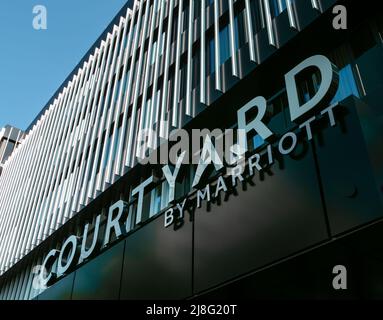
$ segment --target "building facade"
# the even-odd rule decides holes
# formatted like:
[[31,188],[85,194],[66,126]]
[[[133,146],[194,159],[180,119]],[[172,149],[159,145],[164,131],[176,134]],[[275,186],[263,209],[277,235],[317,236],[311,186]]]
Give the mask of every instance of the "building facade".
[[24,136],[24,133],[20,130],[10,126],[8,125],[6,126],[0,130],[0,174],[1,176],[2,169],[4,164],[12,153],[21,142]]
[[[4,164],[0,180],[0,299],[122,299],[216,297],[313,297],[317,298],[383,296],[379,241],[381,231],[383,175],[381,90],[383,86],[383,15],[358,1],[345,1],[351,26],[346,30],[334,30],[332,8],[343,1],[327,0],[140,0],[127,3],[27,130],[24,138]],[[194,187],[193,180],[198,166],[190,165],[183,169],[173,189],[162,173],[162,164],[141,165],[138,158],[140,131],[151,129],[155,134],[149,137],[149,153],[157,152],[175,129],[236,128],[238,110],[259,95],[267,98],[267,126],[280,137],[297,137],[296,148],[270,160],[275,141],[267,142],[259,133],[251,137],[248,153],[268,157],[269,163],[256,176],[241,179],[221,197],[218,191],[209,203],[189,206],[182,217],[176,217],[171,227],[164,228],[164,220],[183,199],[199,199],[202,186]],[[289,117],[290,97],[284,76],[308,58],[319,55],[327,57],[336,68],[337,89],[326,103],[336,107],[334,123],[318,119],[310,134],[303,136],[302,126],[294,125]],[[296,77],[297,98],[301,104],[313,100],[324,79],[323,74],[306,71]],[[332,289],[333,268],[337,265],[345,265],[351,273],[349,290],[341,292]],[[213,172],[205,180],[213,188],[222,183],[220,172]],[[113,224],[115,212],[124,228]]]

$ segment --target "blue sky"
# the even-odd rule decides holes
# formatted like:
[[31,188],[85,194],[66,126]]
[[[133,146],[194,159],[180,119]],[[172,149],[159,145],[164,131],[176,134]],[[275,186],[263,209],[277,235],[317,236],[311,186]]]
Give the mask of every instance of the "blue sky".
[[[0,7],[0,128],[7,124],[13,125],[22,129],[26,129],[88,50],[114,17],[128,0],[1,0]],[[44,5],[47,9],[47,30],[35,30],[32,25],[34,15],[32,11],[35,5]]]

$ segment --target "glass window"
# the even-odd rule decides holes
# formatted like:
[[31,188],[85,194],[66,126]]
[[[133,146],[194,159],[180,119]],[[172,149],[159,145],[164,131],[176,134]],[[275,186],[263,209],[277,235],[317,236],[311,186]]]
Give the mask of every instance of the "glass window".
[[122,40],[122,38],[121,36],[119,40],[117,44],[116,42],[115,51],[117,55],[118,56]]
[[155,41],[153,45],[151,59],[151,64],[152,66],[155,62],[156,58],[157,45],[157,41]]
[[274,0],[270,1],[270,7],[272,16],[275,17],[282,13],[286,8],[286,0]]
[[192,87],[193,89],[196,88],[199,82],[199,74],[200,60],[200,56],[198,52],[193,56],[192,61]]
[[183,28],[182,29],[183,32],[187,30],[188,29],[189,17],[189,6],[188,4],[184,7],[182,15]]
[[316,93],[319,85],[321,81],[320,76],[320,72],[316,69],[312,68],[308,68],[305,72],[303,72],[297,76],[298,91],[298,95],[300,104],[303,104],[311,99]]
[[164,209],[168,206],[169,202],[169,185],[167,181],[165,180],[162,184],[161,202],[161,210]]
[[183,64],[180,71],[180,99],[184,98],[186,95],[186,90],[187,84],[186,86],[187,78],[187,69],[186,64]]
[[221,65],[229,59],[231,55],[230,54],[230,49],[229,30],[228,26],[227,24],[220,32],[220,63]]
[[142,221],[143,221],[147,220],[150,216],[151,194],[151,192],[149,192],[144,195],[142,207]]
[[[227,61],[231,56],[230,46],[229,29],[228,25],[227,25],[220,31],[219,36],[220,53],[219,55],[220,65],[221,65]],[[208,74],[211,74],[215,72],[215,39],[213,38],[209,40],[207,59],[208,59],[207,63],[208,67],[207,70],[208,70]]]
[[353,95],[357,97],[360,97],[359,93],[353,72],[351,65],[348,65],[339,71],[339,87],[337,92],[332,102],[333,103],[344,100],[346,98],[351,95]]
[[172,43],[176,41],[177,31],[178,31],[177,29],[178,21],[177,23],[178,19],[178,11],[177,9],[174,13],[172,28],[172,39],[171,41]]
[[169,111],[172,104],[172,102],[174,94],[174,74],[173,71],[169,77],[168,86],[168,92],[167,99],[168,103],[166,104],[167,108],[167,111]]
[[149,116],[150,111],[149,113],[149,111],[151,107],[152,100],[151,98],[147,100],[146,109],[144,111],[143,117],[144,115],[143,123],[143,127],[144,129],[148,128]]
[[245,45],[248,41],[248,37],[245,19],[245,12],[243,9],[235,18],[235,45],[236,49],[238,49]]
[[13,151],[15,145],[14,142],[10,141],[9,140],[5,147],[5,152],[4,150],[3,154],[0,154],[1,155],[3,155],[3,159],[2,159],[4,163],[6,161]]
[[119,95],[121,83],[121,78],[119,81],[118,79],[116,86],[114,95],[113,100],[113,107],[116,103]]
[[162,93],[161,89],[158,89],[156,94],[155,101],[153,104],[152,108],[153,108],[152,116],[154,120],[153,120],[156,124],[157,118],[158,107],[161,103],[161,93]]
[[128,87],[128,82],[130,75],[130,69],[128,69],[126,74],[125,77],[123,85],[123,97],[122,101],[124,101],[127,91]]
[[261,146],[265,143],[265,139],[264,141],[261,136],[257,135],[256,134],[253,138],[253,146],[254,150]]
[[112,162],[116,161],[115,160],[118,149],[119,142],[120,136],[120,131],[121,127],[118,127],[116,133],[114,144],[112,158]]
[[201,8],[201,0],[195,0],[194,3],[194,19],[196,19],[200,16]]
[[161,8],[161,6],[160,1],[156,8],[156,13],[160,13],[159,12]]
[[250,4],[251,16],[252,21],[253,31],[255,34],[265,27],[265,23],[263,7],[262,0],[252,0]]
[[104,161],[102,165],[102,171],[101,173],[103,174],[105,167],[106,169],[108,159],[110,154],[111,137],[110,135],[109,135],[106,141],[105,148],[105,152]]
[[[125,50],[126,49],[127,41],[127,36],[128,36],[127,34],[124,38],[123,44],[122,48],[124,48],[121,50]],[[124,51],[123,52],[124,54]]]
[[165,32],[163,32],[161,36],[159,44],[160,46],[159,52],[161,57],[164,53],[165,41]]
[[131,40],[132,41],[135,39],[137,27],[137,22],[133,27],[132,35]]
[[[359,97],[359,93],[358,89],[353,72],[352,67],[349,63],[339,71],[339,87],[337,92],[334,98],[331,103],[334,103],[343,100],[349,96],[352,95]],[[306,76],[303,80],[298,81],[299,84],[298,87],[300,101],[301,105],[311,99],[315,95],[318,90],[321,80],[319,71],[314,72],[316,73],[311,73],[310,76]]]
[[209,42],[208,53],[208,73],[211,74],[215,72],[215,42],[213,37]]
[[151,198],[150,213],[150,217],[152,217],[159,213],[161,209],[161,200],[162,184],[160,184],[151,191]]

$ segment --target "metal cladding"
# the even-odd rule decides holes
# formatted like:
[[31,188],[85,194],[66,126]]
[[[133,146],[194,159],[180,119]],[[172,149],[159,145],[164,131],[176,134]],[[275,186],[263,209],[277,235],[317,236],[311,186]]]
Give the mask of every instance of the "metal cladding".
[[[181,1],[177,0],[143,0],[134,2],[80,67],[26,134],[24,139],[4,164],[0,180],[0,276],[8,270],[45,240],[110,186],[137,164],[135,143],[140,129],[156,128],[162,138],[167,138],[171,129],[183,127],[185,117],[196,117],[197,111],[196,104],[207,106],[212,102],[206,88],[210,85],[207,77],[214,77],[213,87],[222,94],[227,90],[220,55],[221,49],[220,32],[222,25],[223,4],[227,9],[228,15],[230,64],[232,69],[231,76],[242,78],[236,44],[238,39],[234,28],[237,4],[244,2],[245,24],[250,61],[260,64],[255,32],[251,17],[253,8],[248,0]],[[16,297],[22,299],[28,299],[34,296],[26,284],[34,280],[30,270],[26,270],[0,293],[0,298]],[[278,49],[278,33],[272,21],[271,0],[259,0],[257,7],[267,33],[268,45]],[[297,29],[297,23],[293,8],[293,0],[277,1],[280,12],[287,10],[290,28]],[[210,49],[214,49],[214,71],[209,75],[205,62]],[[198,55],[201,62],[197,69],[193,64],[193,54]],[[312,10],[320,10],[319,1],[312,0]],[[208,35],[214,38],[214,48],[209,48]],[[199,92],[192,86],[192,81],[199,82]],[[181,90],[186,90],[185,97],[181,102]],[[194,19],[197,12],[199,19]]]

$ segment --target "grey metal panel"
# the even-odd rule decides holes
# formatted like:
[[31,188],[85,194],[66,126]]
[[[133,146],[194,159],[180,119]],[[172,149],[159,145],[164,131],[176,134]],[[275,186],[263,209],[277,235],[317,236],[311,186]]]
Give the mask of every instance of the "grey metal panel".
[[[42,139],[42,136],[37,133],[41,130],[41,126],[37,127],[37,124],[25,139],[23,144],[16,152],[14,159],[14,161],[9,163],[9,166],[6,164],[3,177],[6,178],[5,183],[5,189],[8,193],[5,194],[4,193],[2,204],[0,207],[0,211],[4,213],[3,216],[3,220],[1,225],[2,235],[4,237],[9,235],[5,228],[8,224],[9,219],[12,215],[8,212],[7,206],[11,202],[12,196],[9,192],[12,191],[12,187],[19,187],[18,184],[19,178],[24,176],[24,188],[29,185],[30,179],[27,178],[27,182],[26,184],[25,177],[27,175],[23,174],[30,164],[31,166],[31,161],[27,162],[26,161],[27,158],[33,158],[34,154],[37,154],[37,148],[31,148],[35,145],[35,140],[38,141]],[[1,241],[1,247],[0,251],[2,257],[5,250],[5,241]],[[4,271],[4,267],[2,263],[1,271]],[[14,183],[9,183],[8,179],[10,179]],[[38,124],[40,124],[42,120],[38,120]],[[2,258],[0,258],[2,262],[6,261]],[[7,172],[9,173],[7,176]]]
[[200,101],[202,104],[206,104],[206,49],[206,5],[205,0],[201,0],[201,26],[200,47],[200,56],[201,54],[200,63]]
[[16,246],[17,244],[16,254],[19,255],[20,246],[21,240],[27,233],[23,234],[24,230],[28,230],[30,233],[32,228],[38,228],[31,224],[27,224],[26,221],[31,221],[24,218],[28,215],[30,219],[30,217],[36,214],[41,215],[42,213],[33,209],[32,208],[33,204],[37,206],[39,197],[41,198],[43,192],[39,192],[43,187],[43,181],[42,179],[47,170],[48,156],[48,151],[51,150],[50,146],[55,136],[55,132],[57,129],[57,120],[59,116],[59,108],[61,107],[63,94],[59,99],[60,103],[58,105],[54,105],[53,115],[50,116],[49,124],[46,124],[47,135],[45,139],[46,143],[43,142],[41,151],[39,151],[39,156],[34,162],[34,164],[36,171],[33,172],[31,176],[32,185],[29,192],[28,190],[26,194],[31,196],[24,203],[24,207],[16,209],[21,213],[22,213],[23,219],[19,224],[21,224],[20,232],[22,236],[17,239]]
[[[118,82],[118,75],[120,68],[120,61],[117,62],[117,56],[121,55],[121,51],[117,53],[117,47],[121,37],[122,25],[123,21],[121,19],[120,25],[117,31],[116,42],[113,56],[112,61],[111,70],[109,78],[109,82],[106,100],[107,100],[108,104],[104,108],[109,111],[104,113],[106,122],[104,123],[103,130],[105,130],[105,142],[109,139],[113,116],[114,108],[114,97],[116,89]],[[110,149],[110,145],[104,142],[104,146],[102,152],[100,169],[98,178],[96,182],[95,192],[99,191],[101,192],[105,190],[105,185],[103,185],[104,179],[104,173],[107,167],[103,167],[104,163],[108,164],[107,163],[109,157],[111,157]],[[114,86],[111,86],[113,76],[115,77]],[[115,75],[115,69],[117,73]]]
[[[84,63],[83,70],[80,79],[80,83],[76,95],[74,102],[75,113],[72,122],[70,135],[67,139],[67,146],[65,154],[64,161],[62,161],[63,169],[66,174],[67,178],[60,187],[60,192],[56,192],[54,199],[55,200],[50,203],[53,204],[50,211],[49,209],[47,220],[43,223],[46,223],[42,239],[43,240],[53,232],[56,228],[62,224],[63,218],[63,207],[65,203],[68,196],[66,193],[67,187],[70,182],[72,177],[71,170],[71,163],[72,155],[74,151],[75,147],[75,142],[77,139],[77,132],[78,128],[76,125],[80,119],[81,112],[81,108],[80,106],[84,88],[85,83],[88,73],[88,63]],[[37,241],[37,238],[32,240]],[[55,211],[58,210],[58,213]],[[32,243],[35,245],[35,242]]]
[[254,39],[253,24],[252,26],[251,11],[250,4],[249,0],[245,0],[246,19],[247,23],[246,23],[248,30],[249,44],[250,60],[254,62],[257,62],[255,48]]
[[268,36],[269,44],[273,46],[275,46],[277,45],[275,35],[275,31],[273,26],[271,13],[270,9],[269,0],[263,0],[265,15],[267,32]]
[[[138,19],[136,24],[137,26],[135,30],[133,43],[131,63],[129,68],[130,72],[126,91],[125,95],[123,113],[123,120],[120,132],[119,142],[117,154],[116,159],[117,159],[115,171],[115,174],[121,175],[124,173],[125,167],[124,168],[125,162],[123,152],[124,146],[124,142],[128,135],[130,131],[128,124],[128,110],[130,102],[134,84],[133,82],[136,62],[136,58],[137,50],[139,39],[139,29],[141,28],[142,16],[144,1],[141,1],[138,10]],[[136,12],[136,8],[134,8],[134,12]]]
[[[122,63],[123,67],[122,74],[118,98],[117,98],[115,114],[114,119],[114,124],[110,153],[113,155],[118,147],[117,143],[121,138],[121,134],[116,134],[119,127],[119,121],[123,105],[124,90],[126,86],[127,76],[126,74],[128,69],[128,58],[132,43],[133,31],[135,19],[136,11],[134,7],[133,11],[129,9],[126,16],[125,31],[123,37],[122,43],[126,43],[126,49],[122,48],[121,57],[124,55]],[[115,172],[114,169],[117,168],[117,163],[119,160],[117,155],[113,162],[113,157],[110,157],[107,166],[106,165],[105,181],[107,184],[115,182],[113,180],[115,173],[117,176],[119,172]],[[129,23],[129,29],[127,28]]]
[[[144,120],[150,112],[153,104],[153,95],[151,105],[148,106],[147,99],[148,88],[150,80],[149,78],[152,64],[151,64],[153,52],[153,42],[155,26],[155,22],[157,13],[157,9],[159,1],[154,1],[152,7],[151,20],[150,24],[149,37],[148,48],[146,52],[146,63],[144,67],[145,71],[144,73],[142,94],[141,103],[140,116],[137,125],[138,130],[136,133],[136,138],[141,134],[141,130],[145,130],[149,128],[148,127]],[[142,156],[138,154],[140,149],[138,149],[136,155],[137,156]],[[158,37],[159,41],[161,36],[159,33]],[[159,45],[156,46],[159,47]]]
[[230,41],[231,58],[232,68],[232,75],[236,77],[238,77],[237,54],[236,53],[235,43],[235,39],[234,24],[235,23],[234,18],[234,13],[233,0],[229,0],[229,21]]
[[[138,126],[137,121],[138,97],[139,97],[140,83],[142,81],[136,81],[134,87],[133,104],[131,118],[131,125],[129,129],[128,141],[127,148],[127,154],[125,162],[125,167],[131,167],[135,161],[135,143],[134,143],[136,135],[136,131]],[[137,71],[137,75],[141,74],[142,70],[143,63],[145,50],[144,45],[145,40],[148,26],[148,22],[150,10],[150,0],[146,0],[146,5],[144,23],[141,35],[140,53],[138,61]]]
[[191,103],[191,99],[192,91],[191,93],[192,83],[192,58],[193,54],[192,49],[193,42],[194,10],[194,2],[193,0],[189,0],[189,13],[188,36],[188,41],[187,64],[187,83],[186,88],[187,86],[186,93],[186,115],[191,116],[192,116]]
[[[67,156],[66,152],[70,149],[69,140],[70,142],[70,126],[74,123],[75,119],[75,107],[79,89],[81,82],[83,71],[81,69],[81,76],[75,77],[73,81],[74,85],[71,91],[71,97],[69,101],[69,106],[67,105],[68,111],[67,109],[66,122],[64,131],[67,138],[61,143],[61,149],[59,154],[57,154],[57,164],[55,168],[57,176],[55,177],[60,177],[64,174],[66,159],[63,158]],[[55,183],[51,185],[52,191],[55,190],[55,192],[51,192],[48,196],[48,198],[45,204],[44,214],[43,229],[46,229],[45,234],[48,234],[49,221],[52,217],[54,209],[57,209],[57,198],[59,198],[58,194],[60,191],[59,187],[60,179],[56,179]],[[30,234],[26,250],[31,250],[33,246],[32,240],[33,234]],[[44,238],[42,234],[40,238]]]
[[183,19],[182,20],[183,16],[182,14],[183,10],[183,1],[179,1],[178,18],[177,36],[176,45],[176,62],[174,72],[175,76],[174,81],[174,95],[173,104],[172,109],[173,107],[172,122],[172,126],[174,127],[178,127],[178,114],[179,102],[180,86],[179,82],[180,74],[180,69],[181,47],[181,35]]
[[[1,192],[0,201],[0,215],[1,219],[0,224],[0,231],[1,229],[0,238],[2,244],[3,242],[3,238],[7,235],[4,231],[6,221],[10,217],[6,210],[6,205],[8,205],[9,199],[9,193],[13,186],[15,188],[15,175],[21,172],[18,169],[21,163],[24,163],[23,158],[23,153],[17,152],[14,157],[14,161],[8,163],[11,163],[11,168],[6,164],[3,170],[2,178],[1,182],[3,186],[0,191]],[[30,139],[26,140],[20,149],[22,150],[27,148],[30,143]],[[1,244],[0,249],[1,251]],[[24,155],[25,158],[25,152]]]
[[[0,226],[0,230],[2,230],[0,240],[7,234],[4,231],[7,222],[11,215],[6,213],[10,202],[10,196],[15,189],[18,185],[17,181],[19,181],[19,176],[22,170],[26,170],[24,165],[25,161],[26,153],[18,151],[22,150],[31,150],[30,147],[33,141],[36,137],[36,135],[32,135],[33,140],[28,138],[32,137],[29,135],[21,148],[16,152],[14,159],[16,161],[5,163],[3,171],[2,180],[4,186],[2,189],[2,197],[0,204],[0,209],[2,220]],[[2,246],[4,245],[4,241],[1,241],[0,250],[2,250]]]
[[222,82],[221,78],[220,61],[220,36],[219,15],[219,0],[214,0],[214,33],[215,55],[215,89],[219,91],[222,91]]
[[[8,144],[13,130],[15,129],[12,127],[11,130],[10,134],[8,135],[7,140],[5,144],[6,145]],[[0,163],[3,162],[3,159],[6,149],[5,147],[0,157]]]
[[169,0],[169,9],[168,20],[167,37],[165,54],[164,73],[163,79],[162,98],[162,104],[160,120],[160,130],[159,134],[160,138],[167,138],[167,128],[165,128],[165,117],[167,106],[168,89],[169,69],[171,49],[171,33],[173,21],[173,14],[174,0]]
[[[42,203],[44,194],[43,190],[45,190],[47,181],[45,178],[48,174],[51,164],[52,153],[53,147],[52,149],[53,142],[59,132],[57,123],[63,110],[62,105],[65,95],[65,91],[58,99],[58,103],[53,105],[53,111],[48,124],[47,125],[47,135],[46,142],[43,147],[44,150],[39,155],[41,162],[41,167],[38,167],[36,175],[34,179],[35,183],[32,187],[30,192],[25,192],[28,194],[33,191],[34,195],[29,200],[24,202],[26,204],[36,203],[36,205]],[[20,250],[20,245],[24,235],[25,237],[24,231],[28,225],[26,223],[26,215],[43,215],[39,210],[27,210],[27,207],[18,207],[17,210],[21,217],[18,222],[18,237],[15,241],[14,250],[12,254],[16,260],[22,257]],[[38,228],[36,226],[31,225],[28,227],[36,229]],[[39,161],[34,162],[35,167]]]
[[[64,90],[64,99],[62,109],[62,113],[59,120],[56,124],[57,132],[61,138],[57,140],[55,148],[53,148],[55,157],[55,161],[52,161],[53,168],[48,172],[47,171],[45,175],[50,176],[50,186],[47,192],[47,197],[43,206],[40,208],[42,217],[41,216],[42,221],[46,221],[47,211],[49,207],[48,204],[53,195],[54,190],[57,185],[53,182],[58,182],[58,177],[59,161],[63,155],[64,141],[65,130],[69,125],[70,118],[69,116],[69,112],[72,112],[72,108],[66,104],[71,101],[74,93],[76,84],[75,84],[77,77],[75,77]],[[43,223],[35,227],[38,234],[38,239],[42,239],[42,231],[41,232],[38,231],[44,229]],[[27,248],[27,244],[24,240],[24,242],[18,249],[19,254],[24,254]],[[24,222],[28,224],[31,222]]]
[[[96,92],[100,92],[100,98],[103,93],[103,88],[105,87],[106,77],[108,72],[107,65],[110,61],[110,56],[112,48],[109,44],[111,37],[110,39],[110,33],[106,41],[101,44],[100,55],[102,55],[101,64],[99,75],[99,79],[97,81],[97,85]],[[96,99],[94,99],[92,109],[97,109],[97,112],[92,114],[95,114],[95,118],[91,117],[91,123],[94,125],[90,128],[92,129],[89,151],[90,149],[90,155],[94,156],[93,155],[93,151],[98,141],[97,139],[98,135],[99,123],[101,116],[102,108],[102,104]],[[94,161],[87,161],[86,166],[84,180],[86,182],[83,189],[81,191],[81,195],[79,201],[80,205],[87,203],[89,198],[90,183],[91,174],[93,170]]]
[[[159,116],[163,109],[165,109],[166,105],[158,103],[158,100],[162,97],[157,97],[157,93],[159,78],[160,66],[161,58],[160,60],[161,49],[164,53],[165,39],[163,36],[163,25],[166,8],[167,0],[162,0],[161,3],[160,14],[159,18],[160,20],[158,28],[158,34],[155,63],[153,77],[152,102],[150,111],[149,122],[149,128],[152,129],[154,125],[157,125]],[[153,149],[156,147],[155,142],[157,137],[153,137],[152,133],[149,138],[149,146]],[[154,111],[154,105],[157,106]]]
[[297,29],[297,25],[296,18],[293,7],[292,0],[286,0],[286,3],[288,15],[290,27]]
[[[81,145],[81,141],[83,137],[81,134],[82,130],[81,129],[85,112],[86,103],[86,99],[83,97],[89,93],[88,84],[90,80],[91,72],[91,67],[93,64],[93,56],[89,61],[86,66],[86,70],[82,87],[80,93],[80,98],[78,104],[78,112],[75,120],[78,124],[74,130],[73,141],[68,164],[69,164],[69,169],[74,167],[76,170],[76,165],[74,165],[76,159],[75,157]],[[75,170],[72,175],[71,173],[70,178],[64,188],[63,195],[64,193],[67,206],[64,205],[59,208],[59,212],[58,217],[63,217],[59,224],[50,230],[50,235],[54,231],[64,222],[69,219],[69,215],[67,211],[68,205],[70,203],[71,195],[71,191],[70,189],[74,179],[76,172]]]
[[[71,99],[69,101],[69,113],[66,120],[70,119],[65,126],[65,133],[66,137],[65,141],[61,142],[62,147],[61,151],[58,155],[58,161],[56,168],[58,170],[57,177],[64,177],[65,173],[69,171],[68,165],[69,157],[68,153],[71,150],[73,133],[69,132],[72,130],[77,117],[76,106],[84,75],[84,68],[79,75],[74,81],[74,88]],[[42,222],[44,226],[39,234],[39,239],[42,239],[49,234],[49,229],[50,221],[54,221],[57,219],[56,214],[59,205],[59,201],[62,196],[62,184],[60,184],[60,179],[56,179],[55,185],[53,187],[54,193],[53,191],[45,204],[44,215],[44,219]],[[27,250],[31,250],[35,244],[32,243],[33,235],[32,233],[29,239]]]
[[[110,43],[108,53],[105,72],[102,82],[101,92],[100,97],[103,97],[106,91],[105,100],[102,101],[98,115],[100,116],[96,120],[98,124],[97,131],[98,129],[97,135],[93,138],[97,139],[96,150],[94,156],[95,162],[93,162],[93,166],[91,171],[90,182],[88,186],[88,199],[87,204],[90,199],[94,199],[96,195],[96,190],[97,172],[98,164],[100,167],[100,174],[101,170],[101,164],[98,163],[99,156],[102,151],[101,148],[108,137],[105,135],[105,141],[103,141],[103,132],[105,128],[105,122],[106,112],[103,111],[107,108],[106,102],[109,98],[110,84],[112,79],[113,73],[111,69],[112,58],[113,50],[115,43],[115,37],[118,30],[113,30],[113,35],[110,35],[109,39]],[[92,139],[92,143],[94,144],[94,139]],[[109,82],[107,86],[105,85]]]
[[[5,271],[96,196],[118,177],[124,174],[126,168],[134,165],[135,141],[139,128],[151,128],[159,122],[160,137],[167,138],[170,124],[164,123],[167,111],[169,70],[172,53],[171,36],[175,0],[154,1],[153,14],[149,19],[150,1],[135,1],[132,10],[127,9],[126,20],[121,18],[119,27],[114,26],[113,39],[109,32],[107,38],[88,60],[39,120],[5,164],[0,179],[0,273]],[[219,4],[228,5],[232,73],[235,77],[239,74],[235,46],[234,18],[234,0],[214,0],[214,24],[216,77],[215,88],[222,91],[222,80],[220,61],[219,24],[220,13]],[[151,55],[155,23],[158,16],[158,44],[161,40],[165,15],[168,19],[164,57],[164,71],[161,104],[156,107],[160,72],[159,45],[156,49],[152,95],[152,104],[145,109],[150,72],[150,59],[144,62],[145,54]],[[178,30],[175,57],[175,95],[171,104],[173,125],[178,126],[182,117],[179,104],[181,51],[185,49],[181,35],[183,4],[180,0],[178,10]],[[187,76],[186,115],[193,115],[192,104],[192,51],[194,34],[193,0],[189,0],[189,19],[187,49]],[[206,0],[201,0],[201,36],[200,101],[206,104],[206,71],[205,67],[206,49]],[[30,297],[37,292],[24,290],[24,282],[30,282],[33,277],[25,272],[18,278],[11,278],[6,290],[0,293],[7,298]],[[273,24],[269,0],[262,0],[269,44],[278,46],[277,33]],[[247,27],[249,42],[250,59],[256,62],[257,56],[249,0],[245,0]],[[109,103],[112,112],[107,114],[102,111],[109,96],[117,91],[117,85],[111,86],[111,80],[116,73],[116,79],[122,65],[124,80],[121,84],[116,106],[113,99]],[[89,147],[89,158],[96,148],[95,158],[101,155],[101,162],[106,161],[105,174],[96,175],[96,166],[83,160]],[[286,0],[290,28],[298,28],[292,0]],[[105,130],[107,139],[112,130],[110,154],[100,139]],[[121,36],[128,41],[126,50],[121,46],[118,53],[115,49]],[[69,170],[68,180],[65,185],[59,184],[59,177]],[[106,92],[107,97],[101,105],[96,102],[99,89],[102,97]],[[321,11],[321,3],[317,0],[311,0],[312,8]],[[65,135],[78,120],[80,124],[65,140]],[[149,121],[147,125],[138,121],[149,111]],[[134,81],[138,74],[144,74],[143,87],[140,81]],[[149,49],[145,49],[144,42],[149,36]],[[121,131],[117,133],[121,113],[122,120]],[[131,99],[133,103],[132,116],[129,120]],[[143,99],[141,110],[139,104],[141,90]],[[109,43],[109,48],[101,61],[101,52],[106,51]],[[279,11],[282,11],[282,1],[278,0]],[[74,164],[74,173],[70,175],[70,168]],[[134,33],[134,22],[137,22],[137,32]],[[155,136],[149,145],[154,148]],[[126,93],[122,92],[127,79]],[[159,15],[155,7],[161,5]],[[117,154],[114,160],[112,156],[116,148]],[[130,64],[130,75],[125,75]],[[132,22],[128,32],[128,21]],[[122,35],[122,24],[126,25]],[[95,80],[97,74],[101,79]],[[3,150],[0,158],[4,156]]]
[[[4,223],[5,228],[4,235],[8,235],[5,241],[2,241],[1,254],[1,269],[8,268],[12,265],[9,258],[10,252],[13,248],[13,240],[15,236],[16,216],[14,213],[15,208],[17,203],[20,203],[19,199],[25,193],[21,192],[14,192],[18,189],[23,189],[23,182],[25,179],[25,175],[30,174],[30,170],[26,168],[30,169],[31,163],[26,161],[28,156],[29,155],[25,154],[25,160],[20,162],[19,164],[15,164],[19,166],[18,173],[12,186],[17,188],[8,195],[8,203],[5,209],[7,213],[8,211],[8,215],[5,225]],[[34,132],[35,136],[40,141],[45,137],[46,139],[46,128],[43,126],[37,126]],[[36,144],[34,139],[30,140],[29,148],[33,148],[35,151],[34,156],[38,155],[41,148],[41,143]],[[38,124],[39,125],[44,123],[51,109],[50,108],[43,116]],[[40,130],[43,130],[43,133],[40,138],[39,135]],[[36,165],[33,169],[36,170]],[[13,196],[14,193],[17,196]]]
[[314,9],[320,10],[320,6],[319,5],[318,0],[311,0],[312,6]]
[[[91,96],[94,100],[95,93],[94,90],[95,86],[91,82],[97,63],[97,59],[93,55],[89,61],[91,66],[87,84],[90,84],[85,87],[85,92],[83,95],[82,109],[80,117],[79,132],[79,139],[75,142],[78,146],[77,149],[77,153],[72,152],[72,158],[70,163],[74,163],[74,179],[71,184],[69,190],[65,191],[68,193],[69,199],[67,205],[65,209],[64,217],[68,218],[72,218],[73,214],[78,212],[73,209],[74,195],[79,193],[76,177],[79,178],[80,174],[79,175],[80,160],[83,164],[85,161],[85,155],[87,148],[89,140],[90,132],[88,129],[88,124],[89,116],[91,108]],[[95,54],[99,51],[97,48]],[[90,85],[93,88],[89,88]]]
[[[91,124],[94,119],[97,109],[95,106],[95,101],[97,97],[97,92],[96,88],[98,88],[97,82],[93,81],[91,85],[91,92],[88,101],[93,102],[92,104],[88,102],[88,106],[87,115],[85,119],[84,128],[85,140],[83,143],[81,164],[79,169],[77,183],[75,188],[74,197],[71,210],[72,212],[76,212],[79,210],[79,206],[80,194],[87,182],[84,178],[85,170],[87,161],[89,162],[92,155],[92,151],[90,147],[90,142],[92,135]],[[105,48],[99,49],[97,48],[95,51],[95,59],[93,68],[96,68],[91,72],[93,75],[94,80],[102,62],[101,59],[101,51]],[[86,159],[86,154],[88,150],[88,159]],[[75,168],[77,167],[75,163]],[[67,208],[69,209],[69,205]]]
[[[107,63],[108,69],[108,74],[105,98],[102,102],[103,106],[103,111],[101,116],[101,120],[98,133],[98,141],[95,155],[95,159],[99,159],[100,155],[100,163],[97,161],[94,163],[88,197],[91,198],[95,198],[101,191],[101,183],[103,175],[103,166],[107,152],[109,135],[109,128],[107,127],[109,119],[111,118],[111,111],[108,112],[110,100],[111,99],[112,83],[117,55],[116,48],[118,44],[119,39],[118,38],[119,31],[117,25],[113,31],[111,46],[112,53],[109,57],[111,59],[110,63]],[[104,85],[102,89],[105,89]],[[103,93],[100,94],[103,96]]]

